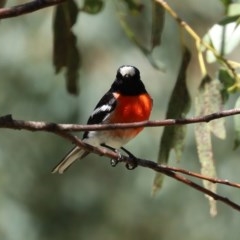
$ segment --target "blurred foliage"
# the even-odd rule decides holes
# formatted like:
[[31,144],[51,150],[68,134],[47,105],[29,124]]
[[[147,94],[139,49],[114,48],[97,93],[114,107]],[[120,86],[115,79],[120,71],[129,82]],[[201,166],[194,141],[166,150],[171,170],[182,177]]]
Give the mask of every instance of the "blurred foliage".
[[[179,18],[173,18],[166,13],[163,7],[154,1],[129,0],[113,1],[87,0],[77,1],[72,0],[55,7],[12,19],[2,20],[0,26],[1,35],[0,42],[1,51],[0,66],[1,75],[0,88],[0,107],[2,115],[12,113],[14,118],[58,122],[86,122],[88,116],[98,100],[109,87],[119,66],[125,64],[135,65],[140,69],[142,79],[154,99],[153,120],[166,117],[183,118],[189,111],[190,97],[195,104],[189,115],[205,114],[225,108],[232,108],[238,98],[239,85],[239,1],[220,0],[216,1],[198,0],[167,1],[174,11],[194,29],[199,33],[199,39],[206,42],[207,46],[186,35],[186,25],[179,25]],[[208,207],[201,194],[166,178],[164,188],[155,198],[149,197],[153,173],[139,168],[129,173],[122,165],[112,169],[107,159],[91,155],[84,161],[77,163],[64,176],[51,175],[50,170],[69,148],[70,143],[46,133],[34,133],[13,131],[1,129],[0,144],[0,169],[1,173],[0,190],[0,239],[8,240],[35,239],[99,239],[110,240],[129,239],[209,239],[213,240],[238,239],[240,216],[234,210],[222,205],[218,206],[219,215],[214,219],[209,218]],[[214,176],[216,172],[220,177],[239,182],[239,149],[232,151],[233,142],[239,146],[239,121],[236,115],[234,126],[231,118],[226,121],[227,138],[223,142],[218,139],[224,129],[222,120],[194,127],[178,127],[180,134],[170,128],[162,129],[149,128],[127,146],[138,156],[152,160],[158,158],[159,136],[162,135],[160,152],[164,150],[163,144],[169,147],[164,162],[197,171],[199,170],[199,158],[203,172]],[[218,190],[220,194],[236,200],[240,199],[240,192],[233,189],[219,186]],[[176,156],[172,156],[170,149],[177,149],[177,158],[185,161],[175,163]],[[54,76],[50,62],[52,51],[55,71],[58,75]],[[65,92],[65,84],[67,89],[74,97]],[[209,189],[215,190],[213,185],[207,185]],[[183,50],[186,45],[190,52]],[[210,64],[209,53],[213,58]],[[59,73],[65,70],[65,76]],[[212,138],[211,133],[217,136]]]
[[65,3],[59,4],[56,8],[54,19],[54,45],[53,60],[55,68],[56,74],[64,67],[66,67],[66,76],[67,88],[70,93],[75,94],[78,92],[77,82],[78,80],[78,71],[80,64],[80,59],[79,52],[76,45],[76,37],[73,33],[71,29],[76,22],[78,14],[78,8],[76,4],[73,0],[70,0]]
[[4,7],[5,3],[6,5],[6,0],[0,0],[0,7]]
[[[217,137],[223,139],[226,137],[225,128],[225,121],[223,118],[216,121],[211,121],[209,124],[201,123],[195,125],[195,132],[197,148],[199,159],[201,166],[201,172],[203,175],[210,176],[213,178],[216,178],[216,172],[214,160],[213,155],[213,151],[211,137],[211,132]],[[203,79],[199,87],[199,91],[195,99],[196,113],[197,116],[202,116],[216,112],[221,111],[222,107],[222,100],[220,90],[220,85],[219,81],[215,79],[213,80],[210,76],[206,75]],[[208,197],[210,202],[210,212],[213,217],[217,214],[216,201],[210,197]],[[212,192],[216,192],[216,184],[207,181],[203,181],[203,185]]]
[[104,5],[104,2],[100,0],[85,0],[84,3],[83,8],[82,6],[81,11],[87,12],[87,13],[91,14],[95,14],[99,13],[102,9]]
[[[166,119],[181,119],[185,117],[190,109],[191,101],[189,93],[187,88],[186,81],[186,71],[190,62],[191,58],[191,54],[189,50],[185,46],[184,50],[181,64],[176,82],[170,98],[168,106],[166,115]],[[186,135],[186,131],[187,125],[177,125],[175,126],[168,126],[164,127],[163,133],[161,139],[159,150],[158,159],[158,164],[167,164],[171,150],[174,149],[177,161],[181,159],[184,148],[184,144]],[[158,189],[162,187],[163,178],[163,174],[157,173],[154,179],[153,188],[154,195]],[[181,99],[181,101],[178,100]]]

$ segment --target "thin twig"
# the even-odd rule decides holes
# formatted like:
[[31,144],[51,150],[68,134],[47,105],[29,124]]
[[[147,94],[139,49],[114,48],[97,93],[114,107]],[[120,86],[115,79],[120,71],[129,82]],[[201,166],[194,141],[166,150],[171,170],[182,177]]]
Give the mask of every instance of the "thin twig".
[[184,169],[172,167],[161,165],[162,168],[166,168],[166,169],[174,172],[178,172],[186,175],[201,179],[206,180],[213,183],[216,183],[233,187],[238,188],[240,188],[240,184],[239,183],[231,182],[230,181],[226,179],[221,179],[213,178],[206,176],[205,176],[201,174],[189,171]]
[[59,4],[67,0],[36,0],[34,1],[33,1],[19,5],[17,5],[12,7],[4,8],[0,8],[0,19],[2,19],[20,16],[21,15],[30,13],[36,11],[40,10],[40,9]]

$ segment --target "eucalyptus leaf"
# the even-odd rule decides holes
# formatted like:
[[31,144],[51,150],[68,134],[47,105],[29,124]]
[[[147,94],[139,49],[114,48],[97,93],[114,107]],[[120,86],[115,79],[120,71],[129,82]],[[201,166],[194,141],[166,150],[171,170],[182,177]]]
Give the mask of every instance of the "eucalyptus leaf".
[[[160,45],[161,41],[162,32],[164,23],[164,12],[161,6],[154,1],[152,1],[152,12],[144,5],[140,1],[132,0],[122,0],[120,1],[116,1],[116,7],[119,18],[120,24],[123,30],[126,35],[141,51],[146,57],[149,61],[153,67],[164,72],[164,68],[162,64],[154,58],[152,53],[155,47]],[[146,19],[151,13],[152,19],[152,24],[150,25]],[[125,5],[120,4],[125,2]],[[148,37],[151,36],[151,39]]]
[[[166,118],[180,119],[185,117],[188,112],[190,108],[191,101],[189,93],[187,88],[186,81],[186,74],[189,63],[190,63],[191,55],[190,51],[185,47],[184,50],[180,69],[178,75],[177,80],[170,98],[166,115]],[[184,146],[184,142],[186,134],[186,125],[177,125],[173,126],[168,126],[164,127],[163,134],[161,138],[158,157],[158,164],[165,164],[168,162],[170,151],[174,149],[176,156],[177,160],[180,160],[181,158]],[[162,187],[163,176],[161,173],[157,173],[155,176],[152,190],[153,194]]]
[[[215,161],[213,155],[213,151],[211,137],[211,132],[215,135],[220,138],[225,138],[226,132],[225,133],[224,119],[222,118],[206,123],[200,123],[196,124],[195,128],[195,132],[196,142],[199,159],[201,166],[201,174],[214,178],[216,178]],[[196,116],[203,116],[215,112],[222,110],[222,101],[220,83],[217,79],[212,79],[207,74],[203,79],[199,88],[195,101]],[[210,209],[210,213],[213,217],[217,214],[216,203],[214,199],[208,196],[205,196],[209,199]],[[203,185],[208,189],[216,193],[216,184],[203,180]]]
[[58,73],[64,68],[66,68],[66,83],[68,91],[73,94],[77,94],[78,90],[78,84],[77,84],[79,73],[78,74],[80,63],[80,54],[77,48],[77,40],[75,35],[72,31],[72,27],[76,22],[78,14],[78,8],[76,4],[73,0],[68,1],[58,5],[55,10],[53,29],[54,35],[54,42],[53,61],[56,73]]
[[162,6],[155,1],[152,1],[152,32],[151,36],[152,40],[152,49],[161,44],[161,38],[164,25],[165,13],[165,12]]
[[[206,124],[204,123],[200,123],[195,125],[195,132],[196,142],[199,160],[201,165],[201,174],[205,176],[210,176],[208,177],[216,178],[216,173],[214,161],[213,156],[213,152],[211,140],[211,135],[210,130]],[[210,206],[210,214],[214,217],[217,213],[216,205],[216,201],[211,197],[207,195],[204,195],[208,198]],[[203,179],[203,183],[204,187],[213,192],[217,192],[216,185],[216,184],[210,182]],[[195,112],[200,110],[201,112],[201,108]]]
[[85,0],[84,3],[83,7],[81,8],[81,12],[82,11],[86,12],[90,14],[96,14],[100,12],[103,8],[104,6],[104,2],[101,0]]
[[[234,149],[237,149],[239,147],[240,143],[240,115],[234,115],[233,120],[234,118],[234,126],[235,134]],[[240,108],[240,98],[239,96],[235,104],[235,108]]]
[[220,68],[218,74],[218,78],[222,85],[221,92],[221,97],[222,95],[223,102],[225,102],[227,101],[229,97],[229,93],[228,89],[232,86],[234,85],[235,81],[235,80],[229,72],[229,70],[224,68]]
[[[204,37],[203,40],[212,46],[217,52],[220,56],[225,56],[225,55],[230,53],[239,45],[240,41],[240,27],[238,22],[237,21],[239,17],[240,16],[236,16],[232,17],[226,17],[225,19],[218,23],[213,25]],[[206,57],[208,62],[211,63],[216,61],[216,58],[212,51],[208,50],[207,49]]]
[[221,1],[225,8],[227,8],[232,2],[232,0],[220,0],[220,3]]
[[7,1],[8,0],[0,0],[0,8],[4,7]]
[[238,3],[233,3],[229,5],[227,14],[229,15],[227,16],[231,16],[240,15],[240,4]]
[[128,7],[130,11],[130,12],[135,13],[139,13],[143,10],[144,6],[141,2],[142,1],[130,0],[123,0],[121,1],[125,2]]

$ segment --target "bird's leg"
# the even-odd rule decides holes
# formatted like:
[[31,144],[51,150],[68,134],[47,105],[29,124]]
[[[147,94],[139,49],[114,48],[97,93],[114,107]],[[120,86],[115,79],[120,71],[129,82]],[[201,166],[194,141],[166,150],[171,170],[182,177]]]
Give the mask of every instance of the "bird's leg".
[[[125,148],[123,147],[121,147],[121,151],[122,149],[126,154],[127,152],[128,158],[129,156],[130,161],[125,164],[127,165],[125,165],[128,170],[132,170],[136,168],[138,165],[137,158],[129,151]],[[116,149],[112,147],[105,144],[101,144],[101,146],[105,147],[111,150],[119,155],[118,159],[117,160],[112,158],[110,162],[112,167],[115,167],[121,160],[122,156],[120,152]]]
[[128,170],[132,170],[136,168],[138,165],[137,159],[130,151],[129,152],[126,148],[122,147],[120,148],[126,153],[127,153],[130,159],[130,162],[127,162],[126,165],[125,165]]
[[133,158],[137,159],[136,158],[130,151],[123,147],[120,148],[124,151],[124,152],[128,154],[129,157]]
[[118,159],[111,159],[110,162],[111,166],[114,167],[121,161],[122,156],[120,152],[116,149],[112,147],[105,144],[102,144],[100,145],[108,149],[113,151],[114,152],[118,154]]

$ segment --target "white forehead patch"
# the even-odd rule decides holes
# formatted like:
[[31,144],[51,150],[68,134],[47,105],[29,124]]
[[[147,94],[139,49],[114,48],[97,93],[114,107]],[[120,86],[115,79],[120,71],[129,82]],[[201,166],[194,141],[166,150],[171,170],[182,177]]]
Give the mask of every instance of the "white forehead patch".
[[120,74],[123,76],[127,75],[134,76],[136,73],[135,69],[133,68],[135,67],[129,66],[124,66],[120,68]]

